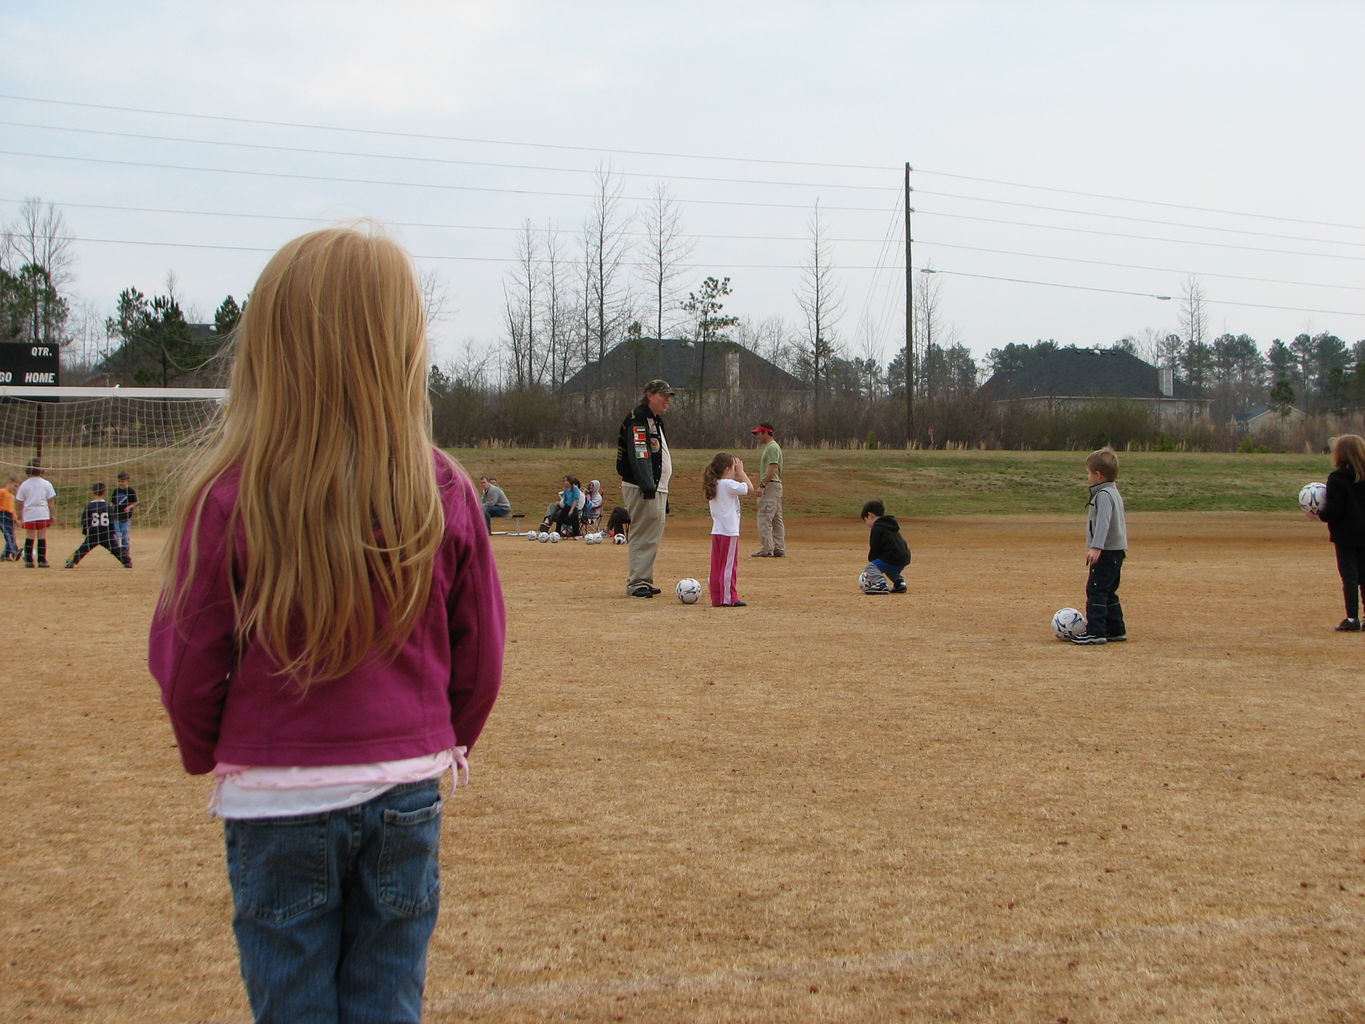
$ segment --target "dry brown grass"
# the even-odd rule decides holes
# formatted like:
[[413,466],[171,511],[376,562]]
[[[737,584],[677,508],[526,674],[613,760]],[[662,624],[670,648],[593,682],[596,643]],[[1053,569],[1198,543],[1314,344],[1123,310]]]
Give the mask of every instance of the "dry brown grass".
[[[1365,753],[1361,725],[1363,636],[1331,633],[1341,603],[1324,531],[1291,515],[1135,516],[1123,590],[1133,641],[1089,650],[1053,642],[1046,629],[1053,609],[1083,602],[1080,517],[909,521],[914,558],[908,596],[865,598],[853,589],[866,538],[858,523],[793,522],[789,560],[744,560],[739,583],[749,609],[722,610],[624,598],[624,549],[496,539],[512,624],[505,692],[475,757],[474,785],[450,802],[444,849],[445,904],[430,959],[429,1021],[734,1021],[1345,1022],[1365,1019]],[[0,1020],[45,1022],[244,1022],[218,825],[203,813],[204,781],[183,776],[143,662],[143,636],[155,584],[146,532],[132,573],[97,551],[75,572],[0,568],[11,624],[0,697],[7,766],[0,782],[3,938]],[[659,583],[706,574],[706,523],[672,521],[659,565]]]

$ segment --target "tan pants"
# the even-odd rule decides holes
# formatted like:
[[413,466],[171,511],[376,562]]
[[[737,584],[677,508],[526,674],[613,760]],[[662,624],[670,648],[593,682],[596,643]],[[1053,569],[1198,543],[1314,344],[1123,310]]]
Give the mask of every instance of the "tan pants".
[[762,494],[757,501],[757,519],[760,551],[771,554],[785,554],[785,532],[782,508],[783,485],[779,480],[766,485]]
[[653,499],[646,500],[639,486],[622,481],[622,500],[630,515],[627,593],[641,585],[652,586],[655,560],[664,531],[668,492],[657,492]]

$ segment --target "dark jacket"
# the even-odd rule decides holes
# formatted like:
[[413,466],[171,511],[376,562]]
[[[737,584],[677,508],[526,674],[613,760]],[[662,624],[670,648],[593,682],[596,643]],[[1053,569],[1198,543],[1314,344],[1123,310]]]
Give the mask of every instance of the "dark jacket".
[[1365,481],[1357,481],[1353,467],[1348,464],[1333,471],[1327,478],[1325,502],[1318,517],[1329,525],[1329,537],[1332,542],[1350,547],[1365,547]]
[[616,468],[621,480],[640,487],[645,498],[654,498],[662,471],[663,425],[662,417],[652,414],[646,404],[640,404],[622,422],[618,436]]
[[893,515],[881,515],[873,524],[870,530],[868,561],[882,561],[890,565],[904,566],[910,563],[912,557],[907,544],[900,532],[899,524]]
[[82,513],[81,522],[83,532],[93,543],[99,543],[113,539],[114,534],[113,524],[115,514],[111,505],[103,498],[96,498],[87,503]]

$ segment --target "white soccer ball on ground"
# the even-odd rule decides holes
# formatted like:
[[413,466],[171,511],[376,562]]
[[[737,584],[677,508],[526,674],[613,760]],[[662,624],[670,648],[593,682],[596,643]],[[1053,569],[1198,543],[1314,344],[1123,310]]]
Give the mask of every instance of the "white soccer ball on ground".
[[858,576],[858,584],[861,591],[866,594],[884,594],[890,592],[890,588],[886,575],[875,569],[866,569]]
[[1307,513],[1319,513],[1325,504],[1326,496],[1326,487],[1324,483],[1318,482],[1313,482],[1305,485],[1301,488],[1298,498],[1300,508]]
[[690,605],[696,603],[701,595],[703,589],[701,584],[696,578],[684,578],[676,583],[675,592],[680,602]]
[[550,543],[551,533],[542,531],[537,536],[540,543]]
[[627,543],[627,539],[625,535],[619,533],[615,535],[613,542],[618,545],[622,545]]
[[549,542],[553,544],[560,542],[562,538],[559,532],[551,532],[549,535]]
[[534,542],[539,541],[539,533],[535,531],[531,531],[525,535],[528,539]]
[[1086,627],[1086,621],[1081,612],[1074,608],[1066,607],[1057,611],[1052,618],[1052,629],[1056,638],[1060,640],[1067,640],[1084,632]]

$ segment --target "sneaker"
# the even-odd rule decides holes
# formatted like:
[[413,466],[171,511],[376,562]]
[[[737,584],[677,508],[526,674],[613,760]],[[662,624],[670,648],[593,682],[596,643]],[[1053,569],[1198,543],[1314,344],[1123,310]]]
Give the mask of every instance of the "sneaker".
[[772,552],[760,551],[752,554],[750,557],[774,557],[774,554]]
[[747,607],[746,602],[742,601],[738,601],[728,604],[723,604],[719,607]]
[[1086,633],[1081,633],[1070,638],[1071,643],[1079,645],[1102,645],[1108,643],[1108,638],[1101,636],[1097,636]]
[[647,589],[649,589],[652,595],[658,595],[662,593],[661,589],[651,586]]
[[72,560],[68,559],[64,564],[64,569],[72,569],[76,567],[76,563]]
[[1108,643],[1124,642],[1128,639],[1126,633],[1108,636],[1105,638]]
[[131,560],[132,559],[128,559],[123,562],[123,566],[128,569],[131,569],[133,566]]
[[30,560],[24,560],[24,567],[29,568],[35,568],[34,563]]
[[637,598],[653,598],[655,591],[647,585],[642,585],[636,587],[629,592],[629,596]]
[[1346,632],[1360,632],[1362,628],[1359,619],[1351,618],[1345,618],[1341,623],[1334,627],[1335,631]]
[[785,551],[775,551],[772,553],[772,557],[779,558],[785,557]]
[[50,564],[46,560],[42,560],[37,563],[39,568],[50,568]]
[[903,582],[893,585],[892,593],[899,594],[903,594],[908,592],[908,586]]

